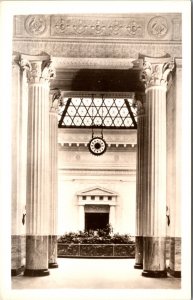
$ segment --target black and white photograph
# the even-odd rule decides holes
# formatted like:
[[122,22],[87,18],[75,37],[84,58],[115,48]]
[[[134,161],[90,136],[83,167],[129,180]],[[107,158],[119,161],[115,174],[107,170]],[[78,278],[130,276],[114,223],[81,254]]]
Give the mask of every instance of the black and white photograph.
[[1,210],[1,283],[0,296],[1,300],[62,299],[70,300],[89,299],[132,299],[189,300],[191,296],[191,244],[190,149],[191,92],[190,85],[190,58],[191,2],[187,1],[1,1],[1,67],[0,78],[2,89],[0,130],[1,134],[1,170],[0,185],[2,189]]

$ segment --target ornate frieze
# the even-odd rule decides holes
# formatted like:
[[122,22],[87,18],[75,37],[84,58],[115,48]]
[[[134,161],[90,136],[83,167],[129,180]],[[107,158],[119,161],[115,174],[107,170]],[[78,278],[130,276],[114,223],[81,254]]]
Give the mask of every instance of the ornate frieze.
[[[160,15],[150,14],[126,14],[122,15],[116,14],[112,15],[108,14],[102,15],[95,14],[79,15],[81,14],[73,15],[68,14],[48,15],[23,15],[15,16],[14,38],[21,37],[47,38],[63,38],[61,37],[70,38],[97,38],[118,39],[120,38],[132,40],[140,39],[149,40],[179,40],[181,39],[181,15],[177,13],[159,14]],[[177,32],[175,27],[177,24]]]
[[122,18],[115,18],[106,17],[102,18],[100,17],[96,18],[96,16],[90,17],[81,17],[83,16],[75,17],[71,17],[64,15],[57,15],[55,16],[51,16],[51,36],[85,36],[89,37],[96,36],[104,36],[111,37],[115,36],[121,37],[140,38],[144,37],[145,20],[141,17],[136,17],[135,19],[126,17]]
[[[22,41],[14,41],[13,46],[13,51],[21,53],[26,53],[30,55],[39,55],[43,51],[53,56],[57,57],[78,58],[76,57],[83,58],[129,58],[138,59],[139,53],[143,53],[148,56],[153,57],[160,57],[166,55],[166,53],[170,53],[171,56],[176,57],[182,57],[182,48],[180,44],[177,45],[169,43],[165,44],[152,44],[140,42],[141,43],[116,43],[108,42],[104,43],[98,42],[83,42],[77,43],[77,42],[49,41],[26,40]],[[90,66],[90,61],[88,61],[88,62]],[[72,62],[72,67],[73,65],[73,59]]]

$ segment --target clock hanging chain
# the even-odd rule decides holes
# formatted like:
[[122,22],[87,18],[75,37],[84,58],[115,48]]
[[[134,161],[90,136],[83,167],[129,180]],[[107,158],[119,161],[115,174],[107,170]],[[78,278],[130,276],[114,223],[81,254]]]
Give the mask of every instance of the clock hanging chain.
[[94,104],[94,95],[92,95],[92,103],[91,101],[92,107],[92,139],[94,136],[94,120],[93,122],[94,118],[93,116]]
[[103,140],[103,104],[104,96],[102,93],[102,107],[101,105],[102,110],[101,114],[102,120],[101,127],[102,125],[101,130],[101,136]]

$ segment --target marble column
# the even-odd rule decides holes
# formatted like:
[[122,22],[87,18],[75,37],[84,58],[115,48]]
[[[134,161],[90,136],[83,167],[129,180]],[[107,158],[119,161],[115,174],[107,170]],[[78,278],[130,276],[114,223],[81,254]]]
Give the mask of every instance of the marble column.
[[28,85],[28,129],[27,152],[27,192],[26,215],[26,268],[24,272],[24,276],[45,276],[49,275],[48,266],[48,247],[49,223],[49,210],[50,206],[49,183],[49,164],[50,160],[49,151],[49,80],[54,77],[54,72],[52,68],[52,64],[49,56],[28,56],[22,55],[21,60],[22,65],[26,67],[27,71]]
[[175,60],[176,69],[174,78],[173,78],[170,90],[167,95],[167,199],[169,224],[168,225],[168,235],[170,236],[169,253],[169,267],[168,269],[171,275],[175,277],[181,277],[181,199],[182,192],[181,189],[181,184],[182,180],[181,175],[182,171],[182,148],[182,123],[182,93],[181,89],[182,83],[182,62],[179,58]]
[[21,273],[24,267],[25,261],[25,224],[22,223],[22,215],[25,209],[25,197],[23,197],[23,190],[25,190],[25,179],[22,170],[26,165],[25,156],[26,158],[25,147],[25,140],[24,129],[26,128],[26,124],[24,118],[24,105],[27,100],[23,97],[22,93],[23,85],[23,75],[18,62],[18,57],[14,55],[13,59],[12,70],[12,82],[13,86],[12,91],[12,154],[11,164],[12,168],[12,186],[11,190],[12,194],[12,201],[11,205],[12,211],[11,215],[12,219],[11,256],[11,272],[12,276],[17,275]]
[[59,92],[58,94],[54,93],[51,97],[51,101],[49,118],[50,132],[50,232],[48,244],[48,256],[49,268],[58,268],[57,259],[57,219],[58,197],[58,193],[57,189],[58,183],[58,131],[58,101],[60,96]]
[[144,184],[144,176],[145,178],[144,167],[145,154],[144,143],[144,116],[145,112],[144,107],[141,101],[136,101],[137,111],[137,121],[138,119],[137,126],[137,160],[136,193],[136,226],[135,249],[135,263],[134,268],[139,269],[143,269],[143,210],[144,192],[145,188],[143,182]]
[[141,74],[141,78],[145,85],[146,100],[145,139],[147,155],[144,157],[146,174],[145,179],[144,216],[143,241],[143,270],[142,275],[146,277],[167,277],[166,266],[166,97],[168,78],[174,66],[174,64],[170,57],[166,58],[150,58],[144,57],[143,70]]

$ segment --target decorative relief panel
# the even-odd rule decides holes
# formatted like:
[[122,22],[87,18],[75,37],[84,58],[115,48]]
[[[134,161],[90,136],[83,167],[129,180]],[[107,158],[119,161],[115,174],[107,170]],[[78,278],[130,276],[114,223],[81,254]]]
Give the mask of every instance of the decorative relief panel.
[[125,14],[124,16],[116,15],[104,15],[100,16],[96,14],[88,15],[27,15],[19,15],[15,16],[14,21],[13,50],[14,51],[31,55],[38,55],[42,52],[46,52],[55,57],[78,58],[115,58],[129,58],[138,59],[139,52],[147,56],[155,57],[159,57],[163,56],[167,53],[174,57],[181,57],[181,15],[176,13],[170,14],[162,14],[158,15],[152,14]]
[[115,15],[108,15],[108,14],[100,16],[98,14],[82,15],[65,15],[61,14],[55,15],[17,15],[14,19],[14,38],[34,36],[36,38],[47,38],[51,39],[64,37],[72,39],[77,37],[86,38],[95,38],[120,39],[120,38],[134,40],[162,40],[181,40],[181,15],[176,13],[160,14],[161,15],[149,14],[140,14],[127,14],[120,16],[119,14]]
[[57,16],[51,16],[51,35],[54,36],[88,36],[86,37],[95,36],[104,36],[111,37],[115,36],[121,37],[140,38],[144,37],[144,33],[145,23],[144,18],[134,18],[136,19],[130,18],[100,18],[96,19],[96,17],[71,17],[59,15]]

